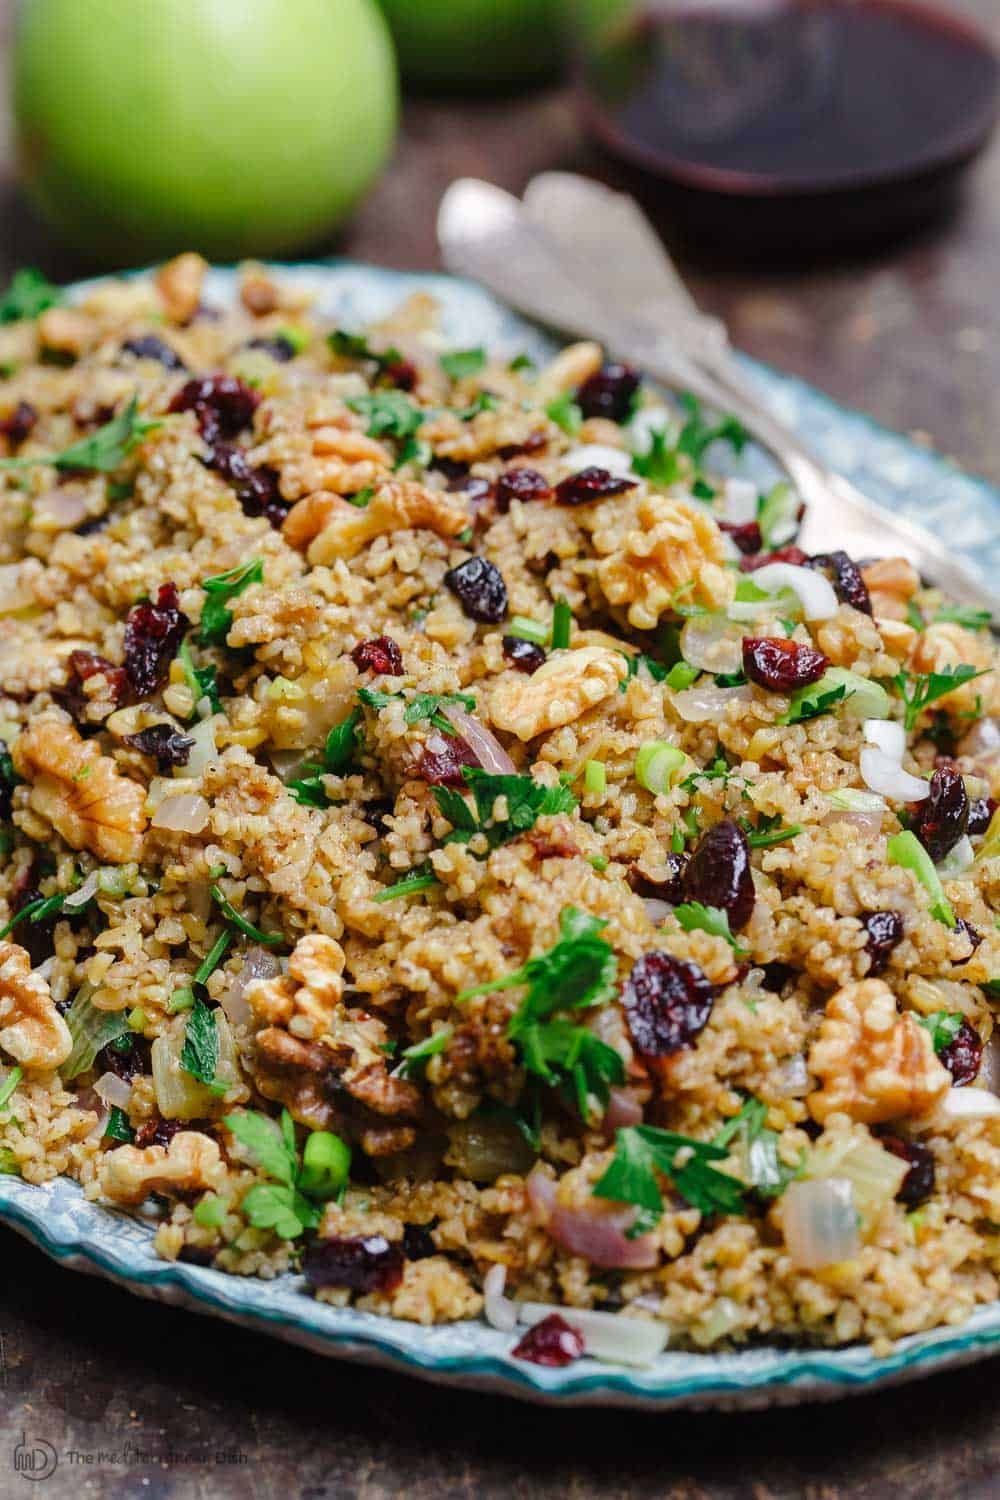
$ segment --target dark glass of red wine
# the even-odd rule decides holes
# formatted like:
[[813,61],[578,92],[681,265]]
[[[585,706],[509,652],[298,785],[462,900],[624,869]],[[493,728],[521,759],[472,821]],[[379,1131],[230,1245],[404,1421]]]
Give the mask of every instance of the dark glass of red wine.
[[581,0],[575,77],[585,121],[604,146],[668,185],[690,228],[697,236],[779,248],[821,247],[910,229],[951,204],[960,174],[989,137],[996,117],[1000,66],[992,48],[976,30],[943,11],[903,0],[637,0]]

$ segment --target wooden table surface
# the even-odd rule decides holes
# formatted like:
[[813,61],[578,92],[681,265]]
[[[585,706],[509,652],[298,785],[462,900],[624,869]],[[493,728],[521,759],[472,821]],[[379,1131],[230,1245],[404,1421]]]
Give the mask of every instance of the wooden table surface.
[[[5,1229],[0,1237],[0,1496],[32,1492],[12,1466],[19,1438],[50,1442],[61,1460],[44,1496],[257,1497],[489,1497],[653,1497],[672,1500],[982,1500],[1000,1495],[1000,1447],[995,1424],[995,1362],[933,1378],[909,1388],[832,1405],[750,1415],[667,1416],[543,1410],[473,1393],[448,1392],[378,1372],[338,1365],[210,1320],[143,1302],[95,1280],[62,1271]],[[693,284],[708,308],[724,316],[743,349],[802,375],[890,426],[921,432],[968,467],[1000,483],[1000,141],[970,173],[961,212],[929,233],[847,262],[780,269],[691,266]],[[317,248],[399,267],[428,268],[438,264],[432,224],[439,194],[456,175],[482,175],[517,190],[539,169],[568,166],[615,179],[615,168],[582,143],[566,95],[552,90],[516,100],[408,104],[399,156],[372,198],[337,243]],[[52,244],[16,194],[0,95],[0,284],[16,264],[32,263],[63,279],[86,269]],[[995,0],[952,0],[951,8],[980,16],[1000,42]]]

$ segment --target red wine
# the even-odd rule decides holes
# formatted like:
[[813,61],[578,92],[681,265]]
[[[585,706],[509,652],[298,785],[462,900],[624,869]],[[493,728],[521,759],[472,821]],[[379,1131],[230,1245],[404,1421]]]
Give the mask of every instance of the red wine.
[[637,6],[636,17],[583,62],[581,76],[590,123],[608,145],[643,165],[723,192],[819,190],[899,178],[972,153],[991,127],[996,107],[998,67],[995,55],[973,30],[906,0],[809,0],[776,5],[734,0],[730,7],[695,10],[672,5]]

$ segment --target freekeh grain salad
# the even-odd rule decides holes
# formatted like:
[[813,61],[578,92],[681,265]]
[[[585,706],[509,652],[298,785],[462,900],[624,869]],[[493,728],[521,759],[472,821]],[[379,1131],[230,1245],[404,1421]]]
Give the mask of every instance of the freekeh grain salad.
[[144,279],[105,283],[71,306],[36,273],[21,271],[0,305],[0,1058],[0,1167],[37,1185],[65,1173],[93,1200],[154,1216],[158,1253],[246,1276],[302,1272],[304,1294],[422,1323],[488,1316],[520,1358],[558,1366],[584,1353],[642,1363],[670,1341],[698,1349],[757,1341],[888,1344],[996,1299],[1000,1269],[1000,1128],[992,1008],[1000,998],[1000,688],[988,618],[951,605],[901,561],[806,556],[795,544],[798,497],[715,475],[714,456],[745,441],[737,423],[664,400],[587,342],[548,363],[444,345],[425,295],[368,330],[332,328],[265,267],[244,267],[237,307],[203,305],[204,263],[187,254]]

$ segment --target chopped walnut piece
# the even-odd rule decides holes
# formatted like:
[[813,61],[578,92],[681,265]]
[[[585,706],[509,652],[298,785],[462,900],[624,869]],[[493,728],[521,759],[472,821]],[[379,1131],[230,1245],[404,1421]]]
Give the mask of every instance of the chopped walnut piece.
[[604,357],[601,345],[591,341],[580,341],[563,349],[541,370],[535,383],[534,392],[538,401],[543,403],[565,392],[575,390],[601,369]]
[[249,461],[256,465],[264,465],[279,471],[281,497],[288,502],[300,501],[317,493],[350,496],[389,479],[394,459],[384,445],[360,430],[347,413],[328,412],[321,421],[307,420],[306,430],[293,433],[277,430],[249,452]]
[[122,1205],[137,1206],[153,1193],[175,1194],[200,1192],[217,1187],[226,1173],[218,1144],[211,1138],[197,1131],[179,1131],[166,1146],[156,1145],[143,1149],[126,1144],[105,1154],[100,1162],[99,1177],[101,1188],[107,1198]]
[[809,1069],[821,1079],[823,1087],[809,1096],[807,1103],[814,1118],[822,1124],[833,1113],[845,1113],[857,1122],[869,1124],[924,1114],[935,1105],[951,1085],[951,1076],[935,1055],[931,1035],[909,1014],[898,1014],[892,990],[880,979],[868,979],[847,984],[830,998],[809,1058]]
[[862,578],[869,591],[873,615],[879,619],[905,621],[907,603],[921,587],[919,574],[904,557],[891,557],[874,561],[862,568]]
[[42,347],[54,353],[78,358],[90,348],[98,337],[98,323],[86,313],[78,309],[66,307],[53,307],[40,314],[37,325],[39,339]]
[[494,726],[527,742],[537,735],[573,722],[584,713],[613,694],[628,674],[628,664],[621,652],[598,646],[590,646],[555,654],[529,678],[513,674],[499,682],[492,695],[490,711]]
[[209,265],[198,253],[186,252],[165,263],[155,274],[155,283],[168,317],[174,323],[184,325],[192,320],[200,304],[204,278]]
[[12,760],[19,775],[32,784],[28,800],[32,810],[49,821],[72,849],[88,848],[97,858],[108,863],[121,864],[139,861],[147,821],[143,809],[146,794],[140,785],[119,774],[113,759],[100,753],[92,743],[85,743],[72,725],[53,718],[43,718],[31,721],[12,746]]
[[277,310],[280,306],[280,291],[264,266],[256,264],[248,264],[242,268],[240,287],[240,299],[245,309],[254,316],[264,316]]
[[899,661],[904,661],[913,646],[917,633],[913,627],[903,621],[878,616],[876,611],[875,623],[880,635],[883,648],[887,654]]
[[469,525],[466,510],[448,495],[433,491],[415,482],[395,481],[382,486],[365,508],[357,508],[342,500],[332,511],[323,529],[308,548],[308,560],[313,565],[329,564],[339,559],[350,560],[377,536],[405,529],[427,529],[446,539],[453,539]]
[[315,1040],[330,1029],[335,1008],[343,992],[344,953],[337,941],[321,934],[311,934],[299,940],[289,960],[288,974],[271,979],[258,979],[248,987],[246,998],[255,1015],[269,1026],[283,1027],[294,1036],[306,1040]]
[[26,950],[14,943],[3,941],[0,945],[0,1047],[24,1067],[35,1069],[51,1069],[60,1067],[72,1049],[72,1039],[66,1023],[56,1009],[48,984],[40,973],[32,971],[30,956]]
[[[995,668],[995,650],[990,633],[969,631],[957,623],[943,621],[931,624],[917,636],[910,655],[909,670],[919,673],[928,673],[967,664],[981,670]],[[1000,674],[991,669],[990,675],[978,678],[939,699],[936,706],[954,713],[988,713],[1000,711]]]
[[692,503],[652,491],[602,505],[593,534],[594,546],[602,558],[597,570],[598,584],[612,606],[627,606],[628,623],[639,629],[651,629],[676,605],[703,605],[712,610],[724,609],[731,601],[735,586],[733,572],[727,568],[722,534],[707,510]]

